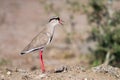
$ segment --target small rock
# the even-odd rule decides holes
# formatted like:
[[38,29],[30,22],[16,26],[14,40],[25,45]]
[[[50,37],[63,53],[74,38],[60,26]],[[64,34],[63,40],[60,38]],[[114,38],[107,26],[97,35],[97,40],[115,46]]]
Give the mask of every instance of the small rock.
[[24,73],[28,71],[21,69],[17,69],[17,67],[15,71],[17,72],[21,72]]
[[82,80],[95,80],[92,78],[85,78]]
[[61,67],[57,69],[56,69],[54,73],[66,72],[67,71],[67,67],[65,66],[63,66]]
[[42,75],[38,75],[36,78],[36,79],[40,79],[46,77],[46,74],[40,74]]
[[84,80],[89,80],[86,78],[84,78]]
[[2,80],[5,76],[3,75],[1,75]]
[[23,76],[22,75],[22,79],[27,80],[29,79],[29,76],[27,75]]
[[37,70],[37,66],[32,66],[31,69],[31,71]]
[[12,73],[13,72],[7,71],[7,75],[11,75]]

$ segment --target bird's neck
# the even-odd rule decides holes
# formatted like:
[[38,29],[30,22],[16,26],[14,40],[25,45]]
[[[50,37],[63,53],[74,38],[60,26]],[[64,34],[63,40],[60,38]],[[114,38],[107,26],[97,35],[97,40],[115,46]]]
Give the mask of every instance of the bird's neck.
[[50,24],[49,23],[47,30],[49,34],[50,32],[51,37],[54,33],[56,25]]

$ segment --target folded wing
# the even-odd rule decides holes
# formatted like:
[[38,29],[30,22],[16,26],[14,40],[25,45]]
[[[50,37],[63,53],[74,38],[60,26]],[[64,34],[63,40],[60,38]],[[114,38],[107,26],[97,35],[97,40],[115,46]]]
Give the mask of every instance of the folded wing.
[[28,45],[29,46],[24,47],[26,48],[21,52],[21,54],[30,53],[30,52],[42,49],[46,46],[49,40],[49,36],[45,33],[40,33],[34,38],[33,39]]

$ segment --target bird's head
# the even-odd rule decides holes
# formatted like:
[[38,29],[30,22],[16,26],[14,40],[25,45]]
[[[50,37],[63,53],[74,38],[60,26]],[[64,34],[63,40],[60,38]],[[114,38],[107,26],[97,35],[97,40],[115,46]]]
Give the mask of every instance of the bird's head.
[[54,18],[51,18],[49,21],[49,23],[55,26],[59,24],[63,25],[63,21],[58,17]]

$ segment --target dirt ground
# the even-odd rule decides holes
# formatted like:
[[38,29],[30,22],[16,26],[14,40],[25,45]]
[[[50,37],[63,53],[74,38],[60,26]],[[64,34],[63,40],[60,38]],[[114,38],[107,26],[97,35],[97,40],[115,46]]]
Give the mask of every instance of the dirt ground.
[[[92,28],[88,23],[86,14],[84,12],[82,5],[86,5],[87,4],[89,0],[0,0],[0,80],[120,80],[120,69],[115,67],[110,66],[102,65],[95,67],[91,67],[90,62],[93,58],[93,56],[90,56],[89,47],[94,47],[95,42],[88,43],[84,40],[89,36],[89,33]],[[57,27],[56,31],[55,32],[55,36],[52,42],[45,50],[43,55],[46,69],[46,70],[45,74],[41,73],[39,62],[38,52],[33,52],[33,53],[22,56],[21,57],[20,53],[24,48],[32,39],[36,34],[38,34],[42,27],[48,22],[50,18],[55,16],[60,16],[64,22],[64,26]],[[120,9],[120,1],[116,0],[113,4],[113,9]],[[76,5],[72,4],[75,3]]]
[[3,80],[120,80],[120,69],[110,66],[107,66],[103,65],[95,67],[91,69],[87,69],[78,65],[73,66],[69,65],[70,66],[64,66],[55,70],[44,72],[46,73],[41,73],[41,71],[39,70],[28,71],[23,69],[13,69],[9,68],[11,69],[6,68],[5,70],[0,72],[0,79]]

